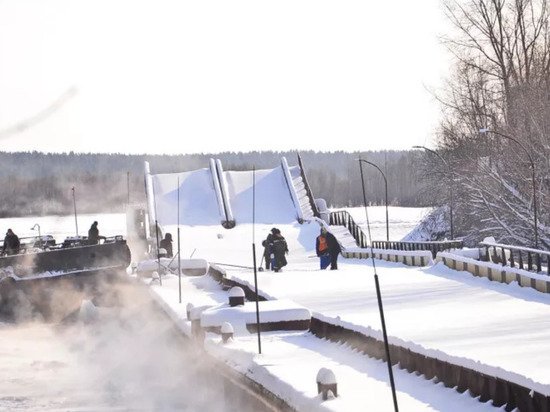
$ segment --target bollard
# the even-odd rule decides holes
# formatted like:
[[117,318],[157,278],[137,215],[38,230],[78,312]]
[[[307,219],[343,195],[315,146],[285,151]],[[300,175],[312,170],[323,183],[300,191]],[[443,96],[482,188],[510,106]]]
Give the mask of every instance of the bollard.
[[229,305],[232,307],[240,305],[244,305],[245,294],[243,289],[241,287],[235,286],[236,287],[232,287],[229,291]]
[[335,376],[333,372],[330,369],[322,368],[318,371],[317,377],[318,393],[322,393],[322,398],[325,402],[328,398],[328,392],[330,391],[336,397],[338,396],[337,389],[337,384]]
[[151,282],[149,283],[153,284],[155,282],[159,282],[160,284],[160,277],[158,272],[157,271],[153,271],[151,275]]
[[224,322],[221,327],[221,331],[222,339],[223,343],[227,343],[230,339],[232,339],[234,334],[234,330],[232,326],[229,322]]
[[321,382],[323,379],[324,374],[329,370],[328,369],[323,367],[318,371],[318,373],[316,378],[318,394],[321,393]]
[[199,340],[203,340],[205,336],[205,332],[201,326],[201,320],[200,320],[202,312],[206,309],[206,306],[202,306],[198,307],[193,307],[189,312],[189,317],[191,321],[191,329],[192,335],[195,339]]
[[187,320],[191,320],[191,311],[194,307],[192,303],[188,303],[186,306],[186,310]]

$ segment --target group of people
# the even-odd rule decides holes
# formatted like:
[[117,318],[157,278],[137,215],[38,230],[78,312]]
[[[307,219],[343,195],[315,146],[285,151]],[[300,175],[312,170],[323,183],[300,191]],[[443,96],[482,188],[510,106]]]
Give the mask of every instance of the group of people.
[[287,244],[285,239],[278,228],[272,228],[270,233],[262,243],[264,250],[265,267],[267,271],[271,269],[275,272],[281,272],[283,267],[287,265],[287,261],[285,255],[289,252]]
[[[15,234],[11,228],[7,230],[2,247],[2,255],[15,255],[20,253],[21,249],[21,243],[19,237]],[[88,232],[87,244],[92,245],[98,244],[100,239],[105,239],[105,237],[99,235],[98,222],[94,221],[90,228]]]
[[[272,269],[275,272],[280,272],[283,267],[287,265],[287,261],[285,256],[289,252],[287,244],[285,239],[278,228],[272,228],[270,233],[262,243],[264,249],[265,269],[268,270]],[[320,269],[325,269],[330,265],[330,270],[338,270],[337,262],[338,257],[341,252],[341,248],[336,238],[322,226],[320,235],[316,239],[316,253],[320,260]]]

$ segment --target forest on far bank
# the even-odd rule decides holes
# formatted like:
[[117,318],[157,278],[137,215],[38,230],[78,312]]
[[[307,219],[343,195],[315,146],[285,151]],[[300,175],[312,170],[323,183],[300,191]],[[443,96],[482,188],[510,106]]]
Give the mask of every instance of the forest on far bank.
[[[145,159],[150,162],[152,173],[162,173],[193,170],[207,167],[209,158],[220,158],[225,170],[240,170],[251,169],[254,165],[257,169],[278,167],[282,156],[286,157],[290,165],[297,165],[297,152],[265,152],[173,155],[86,154],[72,153],[59,154],[35,152],[0,152],[0,178],[3,183],[3,200],[0,204],[0,217],[9,217],[37,215],[68,214],[73,212],[72,188],[75,188],[78,211],[82,213],[122,212],[128,200],[128,186],[130,202],[145,202],[143,167]],[[421,184],[416,177],[415,164],[419,154],[411,151],[361,152],[307,152],[300,152],[314,196],[325,198],[329,205],[337,207],[363,205],[359,169],[357,158],[362,158],[374,163],[384,171],[387,177],[389,204],[404,206],[430,206],[429,199],[421,195]],[[384,204],[384,186],[382,176],[374,167],[366,166],[364,170],[368,204]]]

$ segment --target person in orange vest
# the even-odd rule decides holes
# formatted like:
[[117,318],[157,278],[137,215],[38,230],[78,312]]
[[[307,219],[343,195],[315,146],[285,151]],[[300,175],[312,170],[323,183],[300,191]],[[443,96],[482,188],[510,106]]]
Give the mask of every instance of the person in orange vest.
[[316,238],[316,253],[320,260],[320,267],[322,270],[327,268],[330,263],[331,267],[331,270],[338,270],[337,263],[338,255],[340,254],[341,248],[338,242],[335,237],[331,233],[327,231],[325,227],[322,227],[320,235]]

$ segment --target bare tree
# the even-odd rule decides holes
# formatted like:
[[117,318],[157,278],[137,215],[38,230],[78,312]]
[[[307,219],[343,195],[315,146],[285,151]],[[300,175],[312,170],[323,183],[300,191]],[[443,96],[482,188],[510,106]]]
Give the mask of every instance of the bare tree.
[[[535,162],[537,197],[540,214],[539,224],[540,244],[550,248],[550,215],[546,206],[550,200],[549,165],[550,147],[550,39],[548,0],[445,0],[443,9],[455,30],[442,39],[456,58],[454,71],[439,99],[442,105],[444,115],[438,131],[438,146],[452,165],[452,172],[457,192],[455,209],[459,218],[457,228],[460,234],[472,243],[491,233],[501,240],[526,245],[532,245],[534,201],[529,159],[520,147],[511,141],[494,136],[479,134],[480,129],[489,128],[514,137],[525,147]],[[445,188],[441,179],[434,182],[441,192]],[[425,159],[424,173],[429,173],[430,163]]]

